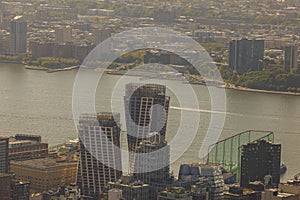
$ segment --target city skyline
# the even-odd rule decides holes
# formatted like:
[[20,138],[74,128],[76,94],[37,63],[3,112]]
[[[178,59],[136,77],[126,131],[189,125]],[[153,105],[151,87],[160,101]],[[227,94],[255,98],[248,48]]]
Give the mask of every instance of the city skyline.
[[0,3],[0,200],[230,200],[300,200],[299,142],[300,118],[300,25],[300,0],[270,0],[266,1],[252,0],[180,0],[176,1],[138,0],[134,1],[114,0],[97,1],[89,0],[63,1],[59,0],[7,0]]

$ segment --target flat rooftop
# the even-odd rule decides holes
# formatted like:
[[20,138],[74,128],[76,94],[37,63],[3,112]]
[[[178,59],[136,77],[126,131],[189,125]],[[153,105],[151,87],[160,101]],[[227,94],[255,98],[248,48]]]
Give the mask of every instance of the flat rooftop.
[[40,159],[35,159],[20,161],[11,161],[11,165],[14,166],[19,166],[23,168],[27,168],[40,169],[42,170],[54,168],[68,166],[73,165],[77,165],[77,162],[62,162],[55,159],[49,158],[38,158]]

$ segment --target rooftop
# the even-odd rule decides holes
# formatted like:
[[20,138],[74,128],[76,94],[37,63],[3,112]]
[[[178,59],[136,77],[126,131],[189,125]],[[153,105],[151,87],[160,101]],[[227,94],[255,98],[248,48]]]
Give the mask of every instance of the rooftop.
[[23,16],[16,16],[12,19],[16,20],[20,20],[23,19]]
[[39,158],[41,159],[36,159],[21,161],[11,161],[11,165],[17,166],[21,166],[23,168],[28,167],[26,168],[31,168],[43,170],[48,169],[60,167],[72,165],[77,165],[77,162],[59,162],[58,160],[50,158]]

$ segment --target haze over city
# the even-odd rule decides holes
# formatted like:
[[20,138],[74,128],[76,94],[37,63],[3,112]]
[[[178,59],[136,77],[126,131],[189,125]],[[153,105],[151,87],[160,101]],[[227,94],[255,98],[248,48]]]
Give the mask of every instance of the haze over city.
[[157,1],[105,0],[7,0],[0,3],[0,200],[51,200],[55,199],[130,200],[210,200],[221,199],[280,200],[300,200],[299,134],[300,126],[300,66],[299,62],[300,0],[215,0],[211,1],[197,0]]

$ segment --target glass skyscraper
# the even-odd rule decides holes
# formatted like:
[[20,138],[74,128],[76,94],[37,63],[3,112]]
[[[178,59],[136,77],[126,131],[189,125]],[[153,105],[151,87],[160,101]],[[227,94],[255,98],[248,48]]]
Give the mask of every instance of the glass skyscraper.
[[113,113],[100,113],[96,115],[91,114],[81,115],[79,120],[79,124],[78,128],[80,144],[80,155],[77,179],[77,185],[82,189],[82,194],[96,198],[102,193],[105,185],[109,182],[115,182],[120,178],[122,174],[120,142],[120,130],[119,125],[120,115]]
[[239,74],[242,74],[249,71],[258,71],[262,70],[262,63],[264,56],[264,40],[253,40],[243,39],[241,40],[234,40],[230,42],[229,47],[229,67],[234,70]]
[[165,141],[167,121],[169,109],[170,96],[166,96],[166,86],[155,84],[148,84],[130,83],[126,85],[124,101],[125,101],[125,109],[128,145],[129,152],[130,172],[132,174],[137,178],[147,183],[149,183],[154,180],[158,180],[165,181],[169,172],[169,166],[170,154],[169,147]]
[[14,55],[17,54],[25,54],[27,49],[27,23],[22,16],[17,16],[13,18],[11,22],[11,26],[10,47],[10,53]]
[[138,83],[130,83],[126,85],[124,101],[125,101],[125,109],[126,121],[127,133],[128,145],[129,151],[133,151],[138,145],[140,141],[147,139],[150,133],[156,132],[159,133],[161,141],[165,141],[166,130],[169,107],[170,97],[166,95],[166,87],[162,85],[154,84],[148,84],[142,85]]

